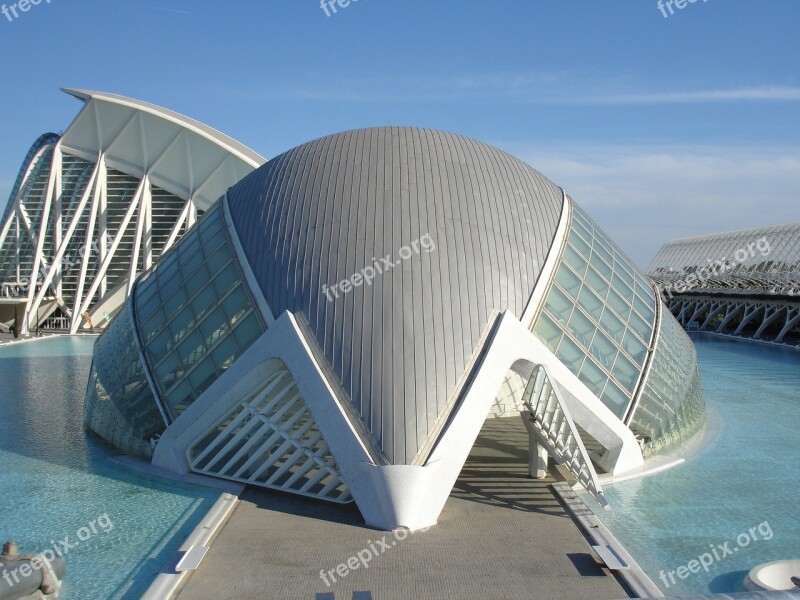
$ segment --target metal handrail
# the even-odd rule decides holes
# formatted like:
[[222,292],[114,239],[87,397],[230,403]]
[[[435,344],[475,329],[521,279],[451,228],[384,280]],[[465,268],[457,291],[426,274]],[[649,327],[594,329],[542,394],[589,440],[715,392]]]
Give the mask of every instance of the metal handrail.
[[540,364],[535,366],[522,397],[522,402],[528,411],[527,416],[539,442],[545,446],[552,457],[569,471],[586,491],[604,508],[609,508],[590,458],[557,384],[546,366]]

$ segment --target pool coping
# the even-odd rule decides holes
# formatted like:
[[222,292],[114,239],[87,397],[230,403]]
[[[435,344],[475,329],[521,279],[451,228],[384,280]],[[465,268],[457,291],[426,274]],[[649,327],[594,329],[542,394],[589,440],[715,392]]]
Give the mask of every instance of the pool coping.
[[598,475],[598,480],[601,485],[608,486],[625,481],[655,475],[683,464],[688,460],[693,459],[707,449],[718,439],[722,429],[722,421],[720,415],[710,407],[706,406],[706,423],[703,429],[693,438],[688,441],[686,446],[681,448],[681,453],[660,455],[650,458],[641,466],[616,476],[608,473]]
[[73,334],[67,333],[48,333],[37,336],[31,336],[20,338],[4,339],[0,338],[0,346],[9,346],[42,341],[53,338],[64,337],[98,337],[101,335],[98,331],[94,333],[86,332]]
[[205,546],[210,547],[214,539],[233,513],[239,502],[239,497],[247,486],[237,483],[193,474],[181,475],[157,467],[141,459],[128,456],[119,456],[109,459],[113,464],[138,473],[178,482],[202,486],[220,490],[222,494],[191,533],[185,539],[174,556],[165,565],[141,597],[141,600],[171,600],[194,571],[188,570],[178,572],[174,570],[180,559],[193,547]]
[[583,501],[566,481],[559,481],[550,486],[571,517],[593,544],[601,546],[611,545],[625,562],[630,566],[630,570],[611,571],[619,579],[632,594],[631,598],[665,598],[664,594],[628,552],[622,544]]

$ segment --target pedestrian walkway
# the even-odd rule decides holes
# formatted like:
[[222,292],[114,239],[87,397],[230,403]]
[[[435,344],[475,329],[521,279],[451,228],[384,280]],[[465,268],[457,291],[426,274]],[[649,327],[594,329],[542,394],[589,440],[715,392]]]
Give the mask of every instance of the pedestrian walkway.
[[318,597],[351,600],[355,592],[369,592],[373,600],[476,599],[601,599],[628,598],[628,594],[609,571],[600,565],[577,525],[570,519],[548,486],[553,480],[534,481],[527,477],[527,434],[520,418],[490,419],[484,427],[443,512],[439,524],[429,530],[404,536],[366,528],[356,507],[326,505],[274,493],[248,491],[202,563],[178,596],[180,600],[287,599],[314,600]]

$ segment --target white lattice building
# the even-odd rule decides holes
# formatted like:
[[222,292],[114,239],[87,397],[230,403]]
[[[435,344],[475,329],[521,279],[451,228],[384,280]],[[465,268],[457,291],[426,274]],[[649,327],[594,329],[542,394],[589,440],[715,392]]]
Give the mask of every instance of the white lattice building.
[[0,226],[0,323],[6,328],[16,325],[23,336],[39,327],[75,331],[89,328],[89,319],[100,328],[120,309],[138,274],[150,268],[159,257],[180,238],[226,189],[266,161],[262,157],[230,138],[198,122],[157,106],[111,94],[78,90],[64,90],[84,102],[83,108],[63,135],[45,134],[34,143],[24,162]]

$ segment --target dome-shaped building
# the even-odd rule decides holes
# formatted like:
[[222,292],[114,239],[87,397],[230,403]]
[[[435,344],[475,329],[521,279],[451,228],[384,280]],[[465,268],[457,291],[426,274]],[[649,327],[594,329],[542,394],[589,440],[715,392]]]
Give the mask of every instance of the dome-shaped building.
[[522,415],[544,461],[548,454],[565,465],[602,502],[595,469],[617,474],[640,467],[645,457],[689,438],[705,420],[693,345],[657,296],[652,283],[562,190],[526,164],[491,146],[447,132],[387,126],[344,132],[306,143],[273,159],[231,188],[155,266],[137,279],[127,303],[97,343],[86,403],[87,425],[110,443],[175,472],[195,472],[337,502],[355,501],[368,523],[382,528],[433,525],[486,418]]

